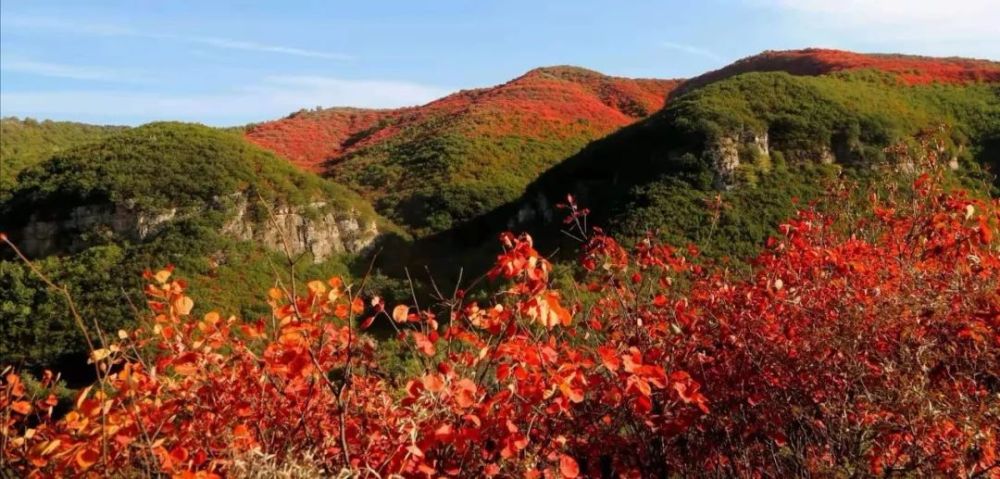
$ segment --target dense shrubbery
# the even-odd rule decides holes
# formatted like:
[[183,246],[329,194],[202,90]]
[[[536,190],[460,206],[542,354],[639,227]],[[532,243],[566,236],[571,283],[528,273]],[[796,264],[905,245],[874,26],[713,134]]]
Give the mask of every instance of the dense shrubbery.
[[[77,297],[88,316],[110,331],[135,325],[135,308],[143,303],[138,275],[145,269],[171,262],[192,281],[192,288],[207,305],[249,315],[266,312],[238,293],[243,290],[265,288],[272,283],[277,268],[283,275],[290,271],[284,257],[252,243],[233,240],[218,231],[231,214],[233,194],[242,193],[250,205],[301,205],[320,200],[327,204],[322,208],[345,212],[353,209],[360,218],[375,218],[383,232],[399,230],[377,216],[370,205],[346,188],[298,170],[272,154],[246,142],[237,134],[194,124],[155,123],[120,132],[103,139],[58,152],[52,158],[23,172],[10,198],[0,203],[0,231],[13,232],[33,214],[45,219],[68,217],[73,207],[90,204],[125,204],[136,210],[156,214],[174,208],[182,213],[142,240],[108,234],[106,225],[95,225],[92,231],[74,231],[70,240],[82,240],[84,249],[64,251],[39,259],[36,266]],[[29,367],[64,366],[66,356],[75,361],[87,349],[61,296],[50,291],[22,264],[6,252],[0,254],[0,355],[5,361]],[[310,258],[301,258],[294,268],[298,274],[321,275],[346,274],[351,257],[342,256],[312,266]],[[268,221],[264,208],[252,208],[259,224]]]
[[88,143],[62,152],[45,162],[21,173],[11,199],[1,205],[9,223],[22,205],[30,205],[31,212],[43,209],[52,203],[67,202],[71,204],[106,201],[117,203],[129,202],[143,210],[155,210],[160,208],[209,206],[236,192],[259,194],[267,201],[300,204],[322,199],[344,209],[351,208],[371,214],[370,206],[346,188],[298,171],[285,161],[266,151],[247,143],[237,134],[194,124],[162,122],[130,129],[97,142]]
[[[536,207],[540,197],[554,204],[560,193],[569,190],[592,206],[594,219],[622,238],[634,238],[653,228],[672,241],[695,240],[711,256],[741,258],[753,253],[781,219],[795,210],[794,199],[806,204],[843,176],[883,183],[887,182],[881,170],[889,162],[882,150],[901,141],[919,149],[913,138],[931,132],[941,140],[943,161],[956,160],[958,167],[953,176],[971,190],[986,192],[997,187],[983,167],[995,166],[1000,135],[1000,97],[995,85],[901,85],[889,76],[866,70],[819,77],[795,76],[779,72],[745,74],[722,80],[671,99],[666,109],[587,146],[581,152],[555,166],[530,185],[514,208]],[[719,174],[708,153],[725,138],[740,144],[740,163],[730,189],[719,191]],[[769,155],[757,155],[747,137],[768,138]],[[717,219],[703,207],[720,197],[728,206]],[[505,211],[509,218],[517,209]]]
[[[242,291],[264,288],[273,283],[276,277],[286,277],[293,272],[300,277],[318,277],[347,274],[353,258],[347,256],[335,257],[314,265],[309,257],[302,258],[291,269],[283,255],[250,243],[230,240],[212,232],[204,232],[198,237],[181,237],[186,228],[179,227],[162,233],[149,243],[119,246],[114,244],[95,246],[69,256],[50,256],[35,262],[35,266],[57,284],[64,286],[78,302],[80,313],[109,331],[135,327],[136,309],[143,307],[141,272],[154,264],[170,261],[189,278],[191,291],[198,294],[200,302],[208,306],[252,317],[267,313],[267,308],[253,298],[242,295]],[[62,294],[50,289],[18,260],[0,262],[0,355],[5,362],[33,369],[48,367],[74,374],[74,382],[93,375],[75,365],[88,350]],[[215,263],[213,257],[226,259],[222,264]]]
[[[3,466],[19,474],[172,474],[184,477],[238,474],[257,456],[270,466],[364,476],[525,476],[529,477],[778,476],[939,475],[957,477],[999,477],[1000,391],[1000,242],[993,236],[1000,220],[1000,204],[942,190],[940,170],[918,176],[910,189],[871,194],[864,209],[826,213],[807,207],[781,225],[746,276],[701,264],[695,247],[677,249],[647,236],[628,250],[600,231],[582,226],[586,211],[566,204],[571,233],[583,240],[580,263],[583,273],[575,285],[557,291],[552,284],[553,266],[534,249],[530,236],[502,235],[503,250],[490,273],[492,297],[479,303],[464,289],[439,294],[435,305],[388,304],[361,282],[347,285],[337,277],[297,287],[286,282],[268,291],[269,317],[243,320],[200,309],[169,269],[147,274],[148,313],[138,329],[105,334],[90,356],[101,377],[61,418],[54,415],[55,396],[27,387],[13,371],[3,379]],[[405,370],[390,371],[377,361],[381,347],[364,333],[378,323],[396,328],[399,348],[413,359]]]
[[0,119],[0,200],[4,199],[14,187],[16,175],[22,170],[43,161],[53,154],[73,146],[104,137],[117,131],[122,128],[90,125],[70,122],[38,121],[28,118],[22,120],[12,117]]

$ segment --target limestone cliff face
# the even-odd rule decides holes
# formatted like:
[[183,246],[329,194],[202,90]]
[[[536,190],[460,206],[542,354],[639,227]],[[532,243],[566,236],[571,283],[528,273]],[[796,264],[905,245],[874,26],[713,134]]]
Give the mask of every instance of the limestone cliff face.
[[744,131],[737,133],[725,135],[707,144],[703,154],[704,158],[711,164],[715,172],[715,187],[722,189],[729,189],[735,184],[736,172],[741,163],[740,153],[741,149],[752,152],[756,155],[770,156],[770,147],[767,133],[757,133],[749,131]]
[[[220,232],[234,239],[257,242],[269,249],[297,256],[304,253],[311,253],[314,261],[320,262],[338,253],[361,253],[373,244],[381,233],[373,219],[365,218],[355,210],[335,210],[323,202],[315,202],[307,205],[274,207],[270,214],[252,215],[250,202],[245,194],[236,194],[229,198],[232,202],[219,200],[215,206],[228,212],[227,218]],[[117,238],[132,241],[143,241],[153,236],[171,222],[205,213],[203,208],[170,208],[152,212],[144,211],[127,202],[123,204],[100,204],[80,205],[58,215],[33,213],[22,227],[12,229],[11,235],[29,257],[40,257],[56,253],[77,251],[102,238]]]
[[357,211],[333,211],[323,201],[301,206],[281,206],[273,209],[262,218],[255,218],[250,209],[250,205],[245,196],[239,195],[236,200],[235,213],[222,228],[222,233],[237,239],[257,242],[270,249],[296,256],[309,252],[317,263],[339,253],[361,253],[375,242],[380,233],[374,220],[363,220]]

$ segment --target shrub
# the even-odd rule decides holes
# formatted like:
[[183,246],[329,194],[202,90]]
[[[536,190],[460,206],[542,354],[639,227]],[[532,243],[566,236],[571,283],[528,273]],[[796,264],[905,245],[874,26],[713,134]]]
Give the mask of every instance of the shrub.
[[[585,213],[570,200],[566,205],[571,233],[582,240],[578,284],[558,291],[551,285],[552,265],[534,249],[530,236],[501,235],[502,251],[488,276],[498,283],[490,300],[476,303],[460,288],[434,306],[393,305],[337,278],[309,282],[303,291],[278,287],[267,292],[271,316],[248,321],[199,310],[169,269],[147,274],[150,318],[135,331],[122,331],[90,354],[100,381],[80,393],[73,409],[60,419],[52,412],[53,397],[30,396],[17,373],[6,374],[3,384],[3,466],[21,474],[169,474],[191,477],[236,473],[248,450],[288,468],[352,472],[360,476],[520,476],[535,477],[794,476],[931,475],[999,478],[1000,385],[1000,243],[993,236],[1000,218],[1000,204],[942,190],[940,172],[918,176],[911,190],[872,195],[865,215],[805,208],[781,225],[746,277],[700,263],[697,248],[674,248],[649,236],[628,250],[598,229],[583,228]],[[377,322],[391,324],[412,360],[403,374],[389,374],[377,361],[379,345],[363,332]]]

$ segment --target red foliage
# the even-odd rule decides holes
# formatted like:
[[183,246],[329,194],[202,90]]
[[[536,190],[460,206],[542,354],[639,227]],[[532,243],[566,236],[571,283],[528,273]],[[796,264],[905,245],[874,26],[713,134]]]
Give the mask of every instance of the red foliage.
[[594,140],[660,109],[670,91],[678,85],[680,81],[633,79],[611,77],[587,70],[569,67],[553,67],[533,70],[514,80],[494,87],[458,92],[422,106],[392,110],[329,109],[316,112],[301,112],[280,120],[255,125],[245,135],[250,141],[289,159],[300,168],[321,172],[324,163],[361,148],[390,140],[405,131],[439,122],[471,136],[490,136],[513,135],[544,138],[583,134]]
[[990,61],[960,58],[943,58],[887,54],[865,54],[839,50],[810,48],[799,50],[769,51],[740,60],[721,69],[693,78],[684,84],[683,89],[691,89],[747,72],[783,71],[796,75],[816,76],[846,70],[873,69],[893,74],[906,84],[911,85],[935,83],[956,84],[978,82],[1000,82],[1000,63]]
[[[91,355],[104,374],[98,384],[81,392],[71,412],[54,420],[52,395],[30,396],[18,374],[7,374],[1,391],[3,467],[27,476],[96,475],[133,471],[181,476],[224,474],[243,452],[254,449],[286,459],[307,452],[328,471],[349,470],[363,476],[558,477],[708,475],[763,477],[911,474],[915,476],[1000,477],[997,442],[1000,431],[1000,246],[993,234],[1000,219],[1000,203],[942,191],[935,175],[916,179],[912,192],[872,198],[868,215],[841,217],[807,209],[780,227],[781,236],[770,241],[749,278],[731,278],[727,270],[698,266],[696,248],[677,249],[646,237],[630,252],[599,230],[579,228],[584,211],[569,202],[570,221],[585,240],[580,263],[585,272],[578,287],[558,292],[550,285],[551,264],[534,249],[530,236],[502,235],[503,250],[489,276],[502,285],[488,305],[467,301],[463,292],[428,311],[402,304],[389,311],[378,297],[364,304],[354,288],[338,279],[310,282],[301,294],[274,288],[268,294],[272,317],[247,322],[211,312],[195,318],[184,284],[167,270],[149,276],[149,305],[156,317]],[[374,358],[378,345],[353,326],[368,316],[392,323],[422,369],[410,375],[388,377]]]
[[322,162],[338,157],[344,153],[345,144],[354,135],[374,127],[382,121],[398,114],[397,110],[373,110],[342,108],[335,108],[316,112],[300,112],[283,119],[264,123],[251,127],[245,137],[261,147],[274,152],[289,160],[297,167],[314,172],[322,171]]

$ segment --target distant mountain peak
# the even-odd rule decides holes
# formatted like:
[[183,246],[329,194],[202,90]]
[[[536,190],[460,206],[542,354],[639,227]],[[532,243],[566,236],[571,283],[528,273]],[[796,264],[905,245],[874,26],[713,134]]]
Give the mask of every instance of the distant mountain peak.
[[791,50],[768,50],[739,60],[720,69],[692,78],[674,93],[679,94],[738,74],[754,72],[782,71],[795,75],[815,76],[843,71],[870,69],[894,75],[902,82],[909,85],[937,83],[953,84],[1000,81],[1000,62],[956,57],[935,57],[899,54],[871,53],[862,53],[826,48],[806,48]]
[[594,132],[596,138],[660,109],[670,91],[680,84],[679,80],[633,79],[609,76],[586,68],[566,65],[557,65],[533,69],[505,83],[496,86],[459,91],[421,106],[391,110],[376,110],[338,107],[300,111],[282,119],[250,126],[246,136],[251,142],[282,155],[301,168],[321,172],[325,164],[372,143],[396,137],[403,130],[419,126],[428,121],[448,118],[448,124],[458,127],[464,124],[481,133],[488,134],[492,125],[499,125],[504,134],[534,135],[547,124],[554,126],[585,121]]

